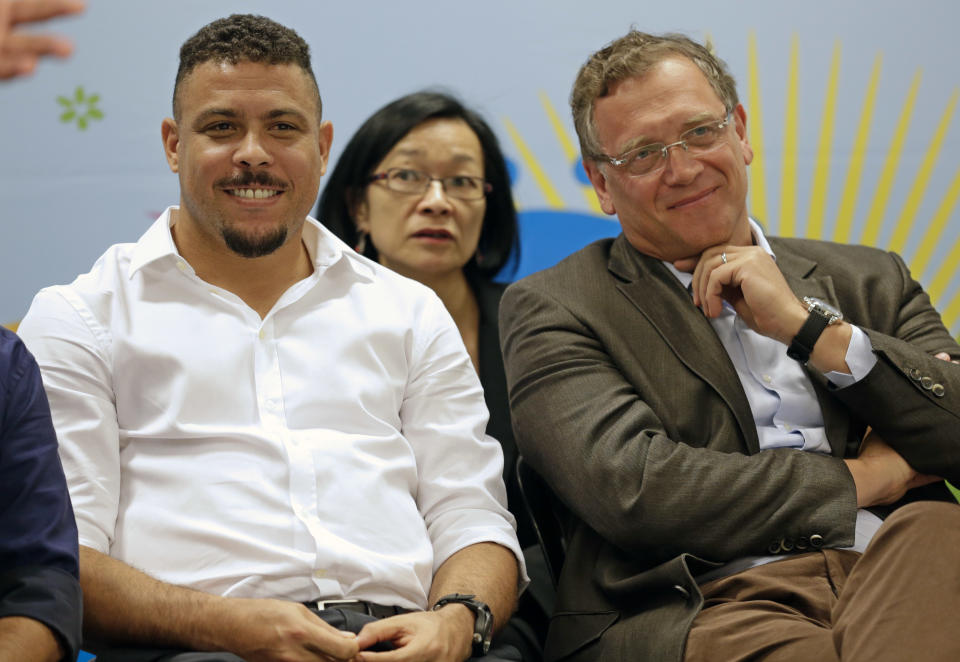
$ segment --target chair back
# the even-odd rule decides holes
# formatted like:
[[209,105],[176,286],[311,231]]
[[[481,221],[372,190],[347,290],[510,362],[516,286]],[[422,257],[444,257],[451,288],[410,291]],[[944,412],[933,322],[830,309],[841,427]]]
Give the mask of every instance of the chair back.
[[552,491],[542,478],[522,457],[518,456],[515,469],[517,481],[523,501],[523,506],[533,523],[535,534],[544,557],[549,575],[554,587],[557,586],[566,551],[565,522],[567,518],[566,508],[554,495]]

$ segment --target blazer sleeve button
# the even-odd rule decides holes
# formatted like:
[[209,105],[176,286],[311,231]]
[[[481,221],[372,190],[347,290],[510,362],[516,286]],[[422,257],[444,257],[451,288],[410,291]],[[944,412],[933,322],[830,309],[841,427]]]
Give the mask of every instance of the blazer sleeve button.
[[807,550],[809,546],[809,540],[805,537],[799,537],[796,542],[796,549],[799,551],[803,551]]
[[768,546],[767,551],[771,554],[779,554],[781,551],[781,542],[778,540],[773,540]]
[[945,393],[945,389],[943,385],[939,383],[935,383],[931,388],[931,392],[937,397],[943,397]]
[[923,376],[920,381],[922,387],[926,390],[931,390],[933,386],[934,382],[929,376]]
[[821,549],[824,543],[823,538],[820,534],[814,534],[809,537],[810,545],[815,549]]
[[685,600],[689,599],[691,595],[689,590],[685,587],[678,584],[673,586],[673,589],[677,591]]

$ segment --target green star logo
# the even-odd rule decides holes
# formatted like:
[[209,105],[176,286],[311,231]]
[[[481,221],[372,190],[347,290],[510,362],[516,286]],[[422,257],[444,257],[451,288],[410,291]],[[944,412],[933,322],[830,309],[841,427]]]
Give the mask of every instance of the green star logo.
[[103,112],[96,106],[100,99],[100,94],[92,94],[87,96],[82,86],[77,86],[72,98],[61,95],[57,97],[57,102],[65,109],[60,116],[61,123],[76,123],[77,129],[86,130],[91,120],[102,120],[104,116]]

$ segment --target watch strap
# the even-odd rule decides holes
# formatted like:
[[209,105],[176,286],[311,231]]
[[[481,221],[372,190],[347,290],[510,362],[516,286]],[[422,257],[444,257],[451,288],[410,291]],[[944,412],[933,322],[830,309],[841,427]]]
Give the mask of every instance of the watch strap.
[[830,323],[831,319],[816,308],[812,308],[807,319],[792,341],[787,350],[787,356],[803,364],[807,363],[815,345],[820,336]]
[[454,593],[444,596],[437,600],[431,610],[437,610],[448,604],[455,603],[463,604],[475,614],[474,632],[472,636],[472,657],[480,657],[486,655],[490,648],[493,626],[493,615],[487,604],[477,599],[475,595]]

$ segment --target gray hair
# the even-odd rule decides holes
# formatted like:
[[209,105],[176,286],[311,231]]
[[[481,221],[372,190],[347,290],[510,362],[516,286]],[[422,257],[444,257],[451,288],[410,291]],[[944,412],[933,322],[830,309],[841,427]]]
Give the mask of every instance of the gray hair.
[[624,36],[614,41],[590,56],[578,73],[571,92],[570,102],[575,128],[579,139],[582,156],[593,161],[605,158],[596,133],[594,111],[596,100],[607,95],[615,84],[630,78],[641,76],[658,63],[671,57],[679,56],[688,58],[700,69],[729,112],[738,104],[736,84],[725,63],[710,52],[709,47],[700,44],[681,34],[654,35],[632,30]]

